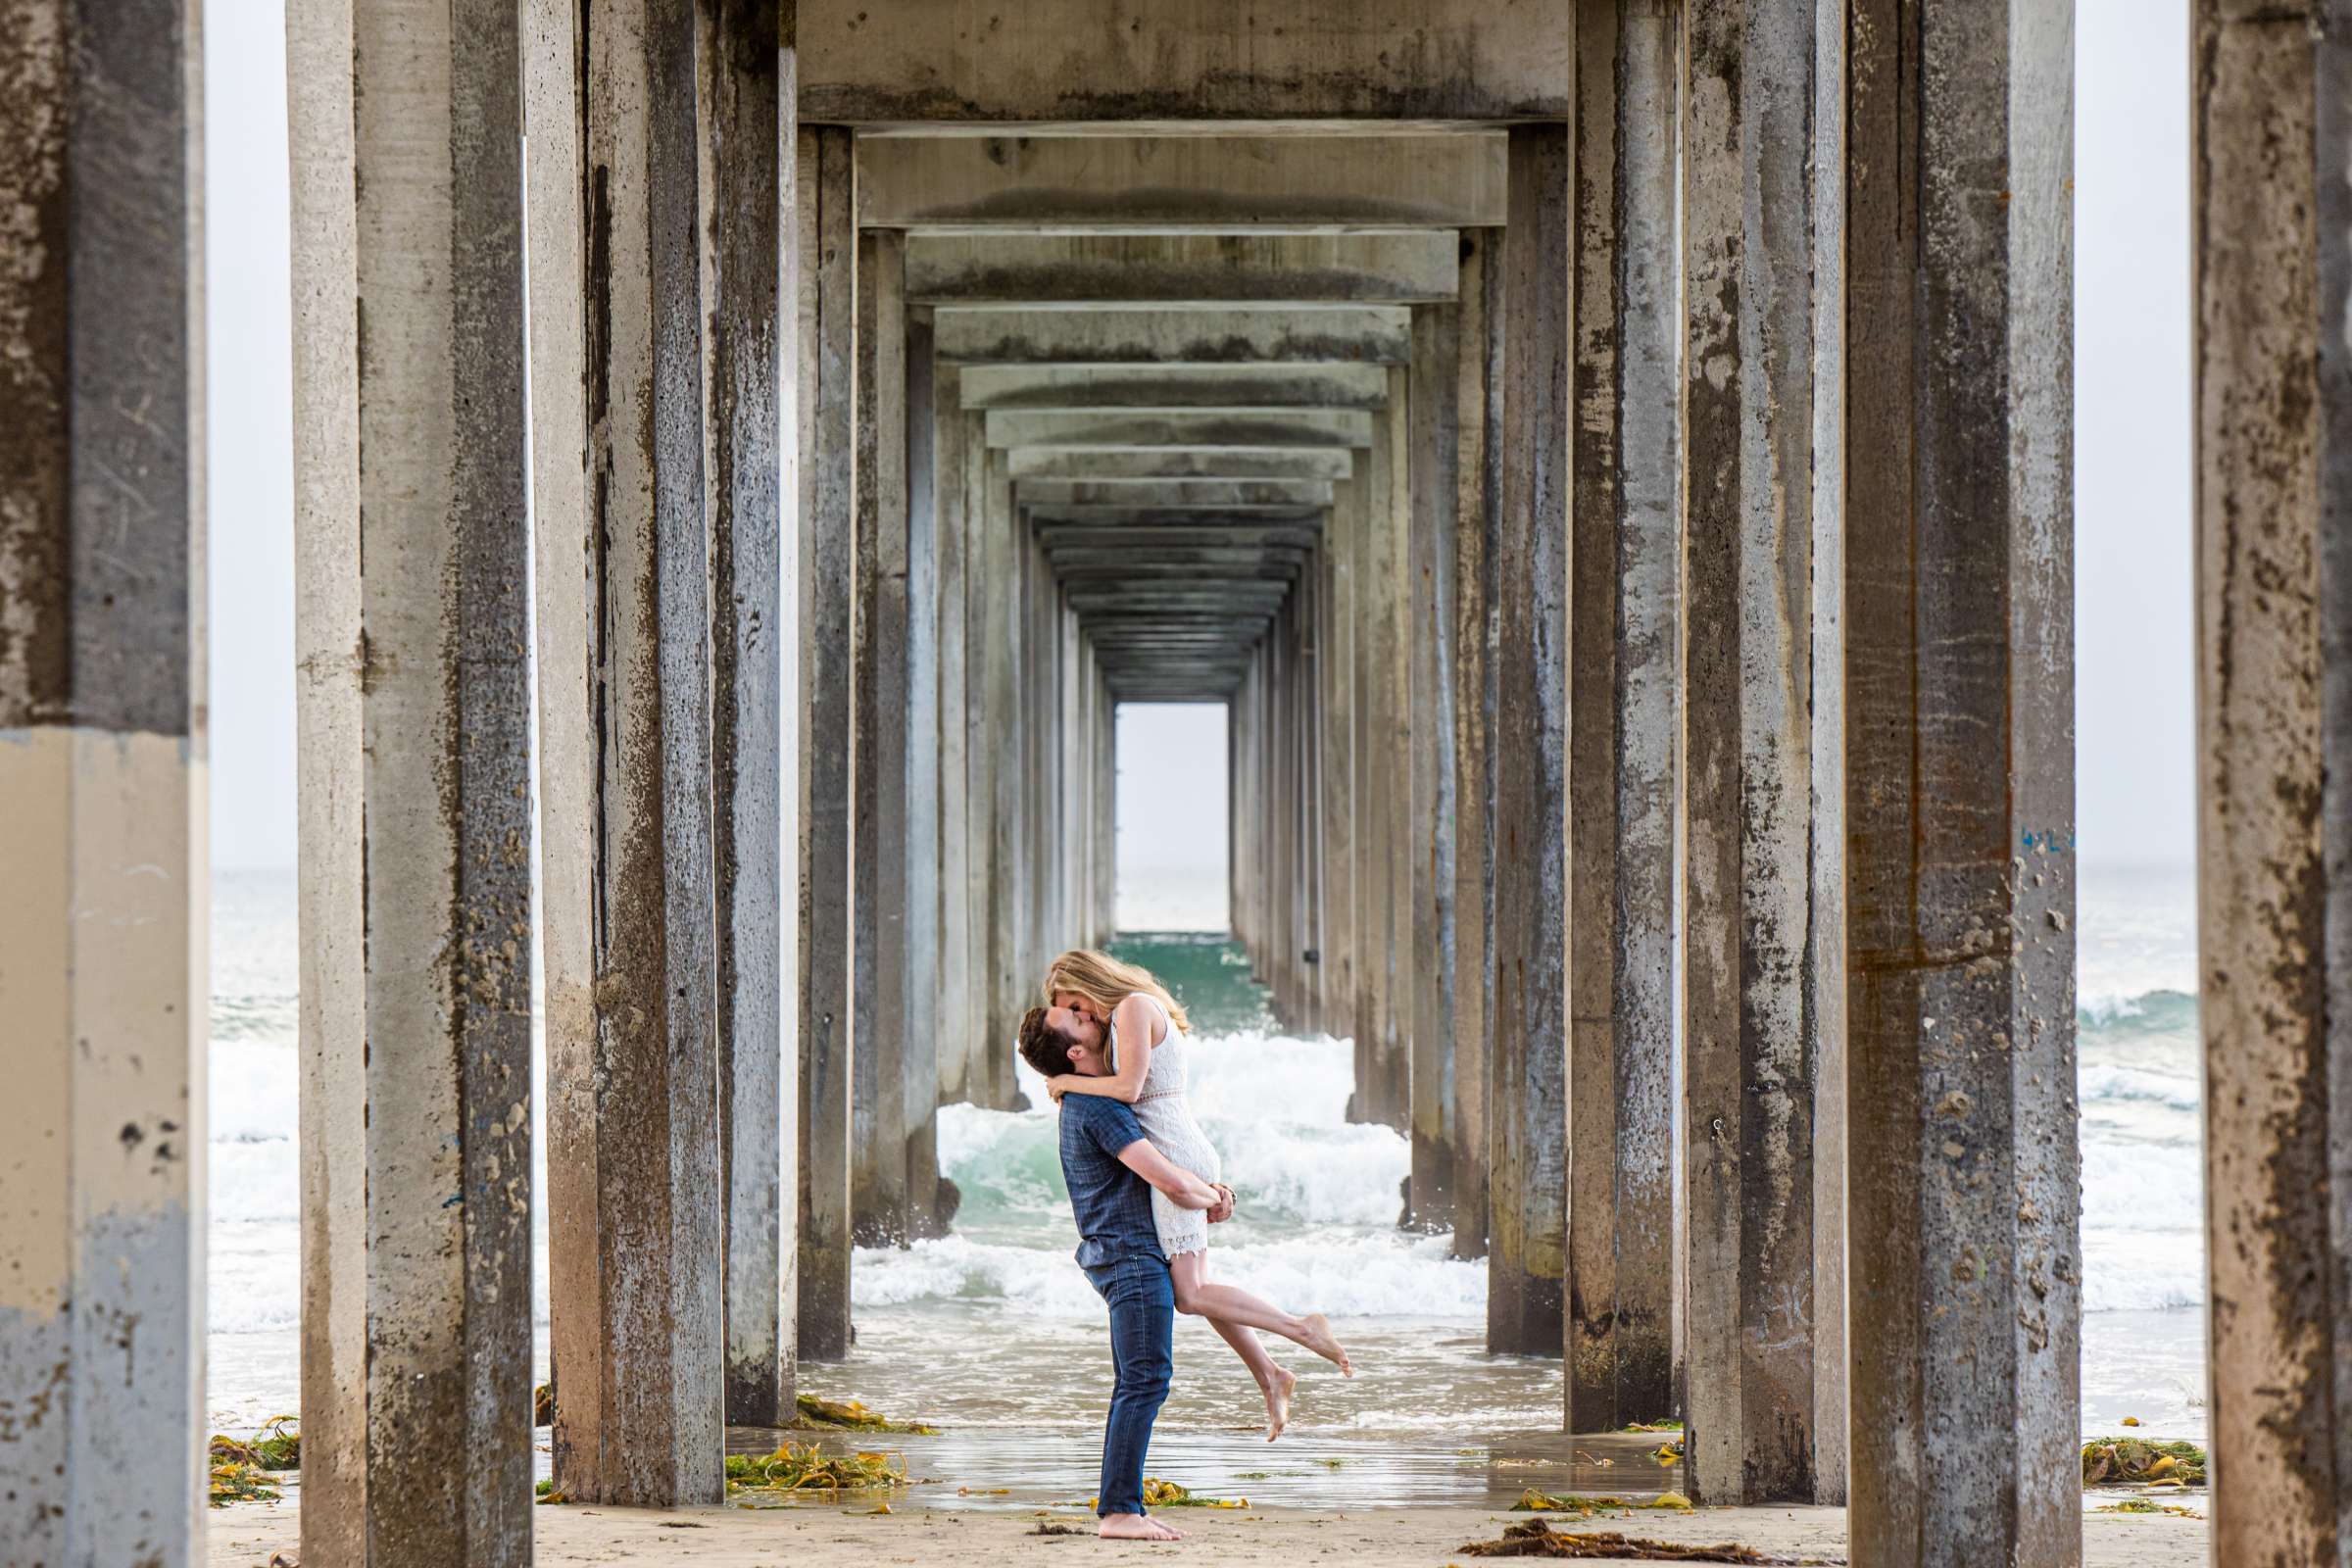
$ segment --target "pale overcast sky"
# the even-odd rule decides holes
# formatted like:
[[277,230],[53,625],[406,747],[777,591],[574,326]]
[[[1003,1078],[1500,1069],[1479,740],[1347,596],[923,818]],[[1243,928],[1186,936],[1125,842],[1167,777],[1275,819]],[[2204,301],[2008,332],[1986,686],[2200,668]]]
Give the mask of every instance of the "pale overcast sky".
[[[2193,855],[2192,708],[2185,0],[2082,0],[2078,11],[2077,430],[2079,808],[2082,854],[2088,864],[2185,863]],[[214,826],[216,862],[224,866],[290,866],[295,850],[288,270],[282,9],[274,0],[213,0],[206,17]],[[1221,730],[1209,715],[1163,710],[1132,716],[1122,793],[1136,804],[1121,848],[1157,863],[1221,864],[1224,852]]]

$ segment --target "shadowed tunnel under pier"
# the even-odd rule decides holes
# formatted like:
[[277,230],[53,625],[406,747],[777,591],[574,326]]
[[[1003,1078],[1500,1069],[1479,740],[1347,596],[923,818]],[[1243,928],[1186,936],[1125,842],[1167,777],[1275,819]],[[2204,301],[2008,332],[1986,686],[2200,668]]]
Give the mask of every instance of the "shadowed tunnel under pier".
[[[1233,926],[1287,1027],[1352,1042],[1353,1115],[1410,1139],[1403,1219],[1486,1259],[1492,1350],[1565,1359],[1565,1429],[1682,1417],[1701,1501],[1854,1501],[1857,1561],[2074,1560],[2080,1197],[2074,1114],[2069,268],[2072,37],[2060,8],[1792,0],[1428,0],[1410,37],[1357,7],[1141,6],[1124,31],[1081,0],[1041,0],[975,31],[953,7],[538,0],[508,10],[291,2],[303,779],[306,1476],[305,1563],[526,1561],[528,1414],[500,1368],[529,1337],[520,1232],[532,966],[546,988],[556,1484],[581,1502],[717,1501],[724,1429],[790,1410],[797,1367],[849,1349],[853,1254],[953,1225],[935,1141],[940,1103],[1012,1104],[1011,1029],[1054,952],[1110,936],[1118,705],[1221,702],[1229,711]],[[202,775],[200,561],[193,288],[176,241],[124,310],[119,261],[195,223],[195,187],[168,115],[131,124],[102,86],[170,106],[194,47],[190,17],[120,54],[89,0],[38,0],[0,59],[52,112],[0,120],[0,182],[41,225],[33,265],[0,276],[0,439],[15,499],[0,537],[0,855],[16,869],[1,969],[26,1198],[0,1212],[0,1409],[64,1390],[63,1422],[0,1427],[0,1482],[193,1428],[202,1199],[168,1161],[123,1177],[124,1128],[191,1117],[205,862],[177,831]],[[2342,693],[2327,433],[2342,377],[2314,335],[2351,225],[2273,221],[2339,188],[2341,170],[2246,153],[2267,114],[2320,124],[2343,43],[2202,4],[2203,203],[2270,239],[2257,267],[2213,237],[2198,362],[2225,397],[2204,428],[2209,977],[2260,976],[2230,1015],[2284,1020],[2226,1070],[2308,1109],[2341,1049],[2316,976],[2337,910],[2319,872]],[[2216,1366],[2245,1367],[2216,1409],[2218,1535],[2267,1513],[2297,1541],[2333,1542],[2345,1479],[2328,1453],[2265,1437],[2323,1394],[2311,1313],[2255,1250],[2216,1261]],[[2214,1222],[2340,1264],[2325,1135],[2216,1108]],[[193,1561],[189,1478],[163,1464],[34,1522],[36,1554],[127,1539],[159,1564]],[[101,1244],[150,1345],[127,1375],[76,1312]],[[479,1454],[452,1493],[408,1484],[421,1454]],[[135,948],[76,916],[135,914]]]

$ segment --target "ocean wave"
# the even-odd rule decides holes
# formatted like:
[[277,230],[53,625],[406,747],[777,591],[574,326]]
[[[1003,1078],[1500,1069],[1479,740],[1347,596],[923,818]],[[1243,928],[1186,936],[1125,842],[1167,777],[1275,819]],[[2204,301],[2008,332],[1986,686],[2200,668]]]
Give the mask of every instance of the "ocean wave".
[[2183,1110],[2196,1110],[2201,1103],[2201,1090],[2197,1078],[2154,1068],[2096,1064],[2084,1064],[2078,1068],[2079,1097],[2086,1106],[2095,1102],[2135,1102],[2157,1104]]
[[2184,1032],[2193,1036],[2198,1026],[2198,1000],[2195,994],[2170,988],[2129,993],[2114,992],[2082,996],[2078,1003],[2079,1026],[2085,1032],[2117,1037]]

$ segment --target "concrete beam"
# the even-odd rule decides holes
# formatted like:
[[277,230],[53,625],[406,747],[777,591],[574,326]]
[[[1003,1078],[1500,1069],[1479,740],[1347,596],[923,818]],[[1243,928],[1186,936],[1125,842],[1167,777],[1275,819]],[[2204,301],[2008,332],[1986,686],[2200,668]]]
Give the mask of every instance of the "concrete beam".
[[[1846,515],[1844,574],[1848,1007],[1852,1559],[1888,1565],[2080,1562],[2080,1175],[2077,1123],[2071,321],[2072,12],[2023,7],[1989,33],[1973,6],[1866,0],[1851,20],[1844,223]],[[2245,105],[2242,141],[2199,176],[2245,204],[2204,211],[2200,232],[2229,235],[2246,269],[2206,276],[2208,310],[2244,322],[2285,280],[2260,240],[2314,216],[2299,196],[2255,197],[2282,167],[2280,107],[2294,90],[2273,68],[2289,36],[2312,41],[2274,15],[2241,30],[2247,72],[2221,102]],[[2221,1494],[2233,1460],[2256,1467],[2263,1446],[2312,1454],[2318,1433],[2287,1433],[2253,1366],[2216,1361],[2213,1419],[2219,1561],[2279,1561],[2298,1522],[2280,1498],[2231,1531]],[[2287,1038],[2278,1013],[2242,1030],[2225,989],[2207,996],[2207,1029],[2236,1029],[2210,1060],[2262,1061],[2262,1041]],[[2268,1239],[2218,1182],[2208,1211],[2257,1271]],[[2260,949],[2260,908],[2206,903],[2208,941],[2218,926]],[[2226,765],[2277,811],[2250,733]],[[2282,1101],[2258,1108],[2250,1083],[2244,1112],[2276,1136],[2295,1111]],[[2213,1320],[2261,1341],[2239,1298],[2215,1300]],[[2298,1212],[2316,1201],[2295,1171],[2270,1165]],[[2203,495],[2251,520],[2262,491]],[[2206,380],[2202,408],[2254,411]],[[2208,1080],[2207,1112],[2238,1092],[2226,1075]],[[2317,314],[2292,318],[2305,354],[2316,347]],[[2292,1274],[2307,1279],[2319,1260],[2289,1244]],[[2231,687],[2260,692],[2261,674],[2238,664]],[[2260,473],[2295,471],[2263,444]]]
[[1196,479],[1222,482],[1263,480],[1330,482],[1348,477],[1351,465],[1348,453],[1338,450],[1211,447],[1130,449],[1054,447],[1026,449],[1009,453],[1009,473],[1019,479],[1064,479],[1088,481],[1161,479]]
[[[716,987],[710,794],[710,638],[693,31],[686,0],[599,0],[583,14],[560,5],[532,17],[526,130],[536,159],[527,250],[549,270],[533,294],[535,374],[551,408],[537,462],[538,614],[549,1111],[547,1117],[556,1486],[579,1500],[646,1506],[717,1501],[723,1489],[722,1211],[718,1187]],[[583,408],[570,387],[595,389]]]
[[790,288],[780,268],[792,164],[794,93],[773,7],[720,8],[697,29],[705,314],[706,476],[711,546],[713,900],[717,923],[720,1152],[725,1209],[723,1242],[726,1410],[730,1424],[779,1426],[795,1411],[793,1274],[783,1259],[795,1242],[797,1201],[787,1208],[782,1172],[795,1163],[797,1064],[788,1049],[784,998],[783,767],[784,688],[778,318]]
[[1295,306],[1185,308],[1181,307],[941,309],[936,318],[935,353],[949,362],[984,364],[1153,366],[1186,363],[1219,366],[1254,364],[1403,364],[1410,358],[1409,311],[1392,306]]
[[880,16],[848,0],[820,0],[802,11],[799,39],[807,60],[806,113],[847,124],[906,122],[1489,119],[1558,118],[1566,113],[1571,61],[1558,17],[1547,10],[1498,12],[1474,0],[1442,0],[1416,9],[1410,35],[1401,38],[1388,18],[1326,2],[1295,13],[1290,27],[1272,27],[1245,0],[1216,0],[1172,13],[1129,3],[1109,12],[1081,0],[1054,0],[1003,15],[980,28],[948,0],[924,0]]
[[955,227],[1223,229],[1268,223],[1302,229],[1384,227],[1453,228],[1500,223],[1504,216],[1503,138],[1498,132],[1477,131],[1367,138],[1224,135],[1046,137],[951,135],[860,137],[858,146],[858,222],[866,227]]
[[[2352,561],[2342,510],[2352,488],[2343,418],[2352,402],[2345,351],[2346,280],[2352,277],[2342,134],[2348,42],[2328,6],[2297,5],[2259,15],[2203,0],[2193,7],[2196,279],[2200,1013],[2203,1044],[2213,1544],[2215,1562],[2341,1562],[2352,1544],[2352,1321],[2348,1095],[2352,1078],[2352,883],[2345,874],[2352,844]],[[2024,852],[2035,884],[2072,835]]]
[[201,37],[194,4],[162,5],[131,20],[71,0],[26,0],[0,30],[0,212],[10,215],[0,283],[0,1065],[9,1089],[0,1106],[0,1547],[13,1562],[187,1568],[207,1560],[203,1450],[207,880],[201,185],[198,164]]
[[1310,541],[1321,525],[1322,510],[1283,506],[1214,508],[1135,508],[1102,505],[1049,505],[1026,508],[1032,525],[1040,530],[1076,527],[1099,529],[1153,530],[1171,528],[1225,532],[1235,534],[1283,527]]
[[848,131],[803,126],[797,136],[791,269],[796,292],[798,518],[797,645],[801,697],[796,747],[800,902],[798,1182],[798,1350],[804,1360],[846,1359],[850,1346],[852,1054],[851,783],[853,748],[852,610],[855,594],[855,230],[848,220],[852,164]]
[[1263,523],[1254,519],[1214,519],[1196,524],[1177,513],[1164,523],[1143,524],[1087,520],[1036,523],[1036,534],[1051,553],[1066,549],[1122,550],[1150,551],[1161,548],[1277,548],[1303,550],[1314,548],[1320,535],[1319,514],[1315,525],[1294,522]]
[[908,239],[906,270],[908,302],[938,305],[1083,303],[1115,304],[1200,301],[1287,304],[1311,301],[1407,305],[1452,298],[1456,280],[1455,235],[1443,229],[1312,234],[1217,233],[1154,234],[916,233]]
[[1036,509],[1071,507],[1111,507],[1152,511],[1267,507],[1321,511],[1329,507],[1332,487],[1328,481],[1167,480],[1142,479],[1066,480],[1041,479],[1016,482],[1014,493],[1018,503]]
[[1375,410],[1384,406],[1388,385],[1385,368],[1365,364],[1298,365],[1039,366],[971,366],[962,377],[966,409],[1087,410],[1117,408],[1314,408]]
[[[531,741],[522,252],[518,32],[512,11],[478,24],[367,0],[348,8],[294,6],[288,17],[294,322],[301,956],[304,1496],[302,1556],[330,1568],[419,1561],[526,1565],[530,1556],[531,1412],[526,1382],[509,1371],[531,1355]],[[363,317],[374,342],[400,351],[361,353]],[[476,1460],[452,1474],[452,1450]]]
[[1491,755],[1494,874],[1491,956],[1494,977],[1491,1083],[1513,1091],[1490,1096],[1491,1220],[1489,1348],[1495,1351],[1558,1353],[1561,1348],[1565,1207],[1565,1049],[1567,1037],[1566,641],[1556,630],[1568,624],[1571,288],[1573,168],[1565,127],[1530,126],[1511,131],[1513,223],[1502,241],[1504,368],[1499,514],[1494,552],[1495,743]]
[[1682,15],[1677,7],[1590,0],[1580,7],[1576,259],[1577,321],[1572,486],[1570,1146],[1565,1405],[1567,1431],[1612,1431],[1676,1409],[1672,1328],[1676,1311],[1674,987],[1682,522],[1678,419],[1682,397],[1674,110]]
[[1120,449],[1204,446],[1340,448],[1369,446],[1373,421],[1368,414],[1345,411],[1262,409],[1230,409],[1211,411],[1135,409],[1096,413],[1037,413],[998,411],[987,414],[984,436],[990,446],[1003,448],[1068,447]]

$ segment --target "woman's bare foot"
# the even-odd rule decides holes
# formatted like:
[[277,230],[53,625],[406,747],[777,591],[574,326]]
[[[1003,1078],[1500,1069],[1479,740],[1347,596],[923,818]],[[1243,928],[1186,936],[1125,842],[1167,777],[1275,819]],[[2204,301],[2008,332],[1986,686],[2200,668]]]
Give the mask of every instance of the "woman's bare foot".
[[1157,1541],[1181,1541],[1183,1537],[1181,1533],[1147,1516],[1130,1514],[1110,1514],[1101,1518],[1098,1534],[1101,1539]]
[[1279,1438],[1287,1427],[1291,1399],[1297,1381],[1296,1375],[1285,1369],[1276,1367],[1273,1382],[1263,1390],[1268,1414],[1267,1439],[1269,1443]]
[[1352,1365],[1347,1353],[1332,1332],[1327,1318],[1320,1313],[1307,1315],[1303,1320],[1305,1333],[1300,1342],[1304,1347],[1338,1365],[1345,1375],[1352,1376]]

